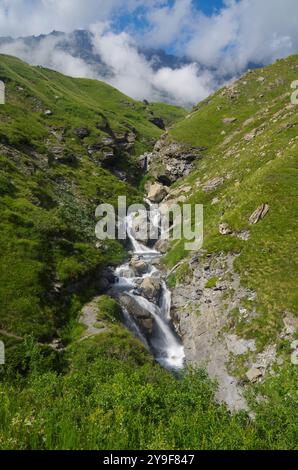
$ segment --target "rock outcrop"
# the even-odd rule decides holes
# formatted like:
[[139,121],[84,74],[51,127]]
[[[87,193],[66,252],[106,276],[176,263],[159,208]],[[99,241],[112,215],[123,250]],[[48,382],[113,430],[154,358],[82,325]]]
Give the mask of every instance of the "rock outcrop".
[[194,162],[202,158],[202,152],[205,148],[191,148],[176,142],[168,142],[162,139],[163,140],[158,141],[154,148],[153,152],[145,154],[140,157],[140,163],[144,170],[150,169],[151,174],[156,178],[156,180],[165,185],[169,186],[180,178],[189,175],[194,167]]
[[134,318],[143,333],[147,338],[151,336],[154,324],[154,320],[150,312],[144,308],[137,302],[136,298],[127,294],[122,294],[119,298],[120,303]]
[[140,286],[140,290],[143,296],[148,300],[153,303],[158,304],[160,299],[161,291],[162,287],[160,279],[151,277],[146,277],[143,281]]

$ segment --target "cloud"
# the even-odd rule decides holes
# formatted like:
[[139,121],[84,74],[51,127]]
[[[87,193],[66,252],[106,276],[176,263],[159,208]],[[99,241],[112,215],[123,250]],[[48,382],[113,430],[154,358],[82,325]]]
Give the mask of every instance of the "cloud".
[[162,67],[155,71],[153,65],[139,52],[135,40],[129,35],[123,32],[118,34],[114,33],[101,24],[97,24],[90,28],[93,35],[93,44],[96,53],[100,55],[102,60],[111,70],[113,75],[108,79],[109,83],[135,99],[164,100],[184,106],[190,106],[194,103],[206,97],[210,93],[211,89],[212,76],[206,72],[201,74],[197,65],[193,64],[174,69],[166,67]]
[[[1,35],[11,35],[15,37],[30,35],[46,34],[54,30],[64,31],[69,32],[75,29],[88,27],[92,22],[108,20],[113,15],[117,15],[124,11],[128,14],[144,3],[142,0],[56,0],[0,0],[0,27]],[[150,0],[149,3],[155,4],[155,1]]]
[[[86,0],[6,0],[0,0],[0,35],[24,35],[46,33],[54,29],[69,32],[77,28],[90,28],[94,36],[93,47],[110,73],[103,76],[97,66],[58,48],[57,37],[46,37],[40,41],[38,48],[29,47],[24,41],[18,40],[14,44],[2,46],[0,51],[20,57],[30,63],[44,65],[69,75],[103,79],[133,98],[155,100],[166,100],[180,105],[189,106],[204,98],[218,86],[223,84],[228,78],[236,77],[252,64],[265,65],[277,59],[298,52],[298,30],[297,26],[298,0],[224,0],[224,6],[208,16],[199,9],[200,3],[194,0]],[[162,47],[189,58],[187,65],[169,68],[162,65],[156,68],[140,51],[143,47],[156,48]]]
[[228,74],[237,74],[242,71],[251,63],[265,65],[275,60],[298,52],[298,30],[297,26],[298,4],[296,0],[241,0],[237,2],[233,0],[226,0],[224,9],[210,17],[200,14],[196,18],[197,23],[190,40],[186,46],[185,52],[194,60],[205,66],[216,68],[219,75]]

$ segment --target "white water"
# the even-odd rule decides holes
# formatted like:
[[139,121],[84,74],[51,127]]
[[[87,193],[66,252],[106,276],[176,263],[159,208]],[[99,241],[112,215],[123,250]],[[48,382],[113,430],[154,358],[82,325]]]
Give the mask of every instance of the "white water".
[[[135,214],[132,214],[126,218],[127,230],[127,234],[131,242],[133,253],[143,259],[150,265],[147,273],[140,277],[135,277],[134,272],[127,263],[117,268],[115,273],[118,280],[117,285],[117,289],[124,292],[133,297],[136,302],[144,309],[151,314],[154,320],[154,326],[152,336],[146,339],[132,316],[130,316],[128,310],[123,310],[127,325],[145,345],[151,349],[157,361],[164,367],[170,369],[183,369],[185,357],[183,345],[174,331],[172,327],[170,314],[171,306],[171,294],[164,281],[162,283],[162,292],[160,301],[160,305],[156,305],[140,295],[136,293],[138,282],[146,277],[151,277],[159,275],[158,269],[152,265],[153,260],[161,256],[159,252],[146,246],[135,239],[133,232],[133,219]],[[157,206],[149,204],[153,212],[153,222],[160,232],[161,217]]]

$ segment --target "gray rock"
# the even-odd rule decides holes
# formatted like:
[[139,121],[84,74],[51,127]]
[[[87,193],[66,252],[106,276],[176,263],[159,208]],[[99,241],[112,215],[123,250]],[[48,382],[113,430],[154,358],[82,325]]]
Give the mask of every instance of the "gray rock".
[[149,300],[151,302],[158,304],[160,299],[162,285],[160,279],[156,278],[148,277],[146,277],[142,282],[140,286],[140,290],[143,296]]
[[135,272],[137,275],[141,275],[145,274],[148,270],[149,266],[147,265],[149,264],[137,257],[133,257],[130,264],[132,268]]
[[250,368],[246,374],[247,379],[251,382],[253,383],[257,381],[257,380],[263,376],[263,373],[261,369],[260,368],[252,367],[251,370]]
[[208,192],[212,191],[216,189],[224,183],[224,178],[222,177],[216,177],[208,181],[204,184],[203,189],[204,192]]
[[233,117],[229,118],[224,118],[223,121],[224,124],[228,124],[233,123],[237,121],[237,118]]
[[221,223],[219,227],[219,233],[222,235],[228,235],[233,233],[232,229],[231,229],[227,223]]
[[156,203],[160,203],[166,196],[168,193],[168,191],[166,187],[159,183],[155,183],[150,186],[148,193],[148,199],[152,202]]
[[135,297],[126,294],[122,294],[119,298],[120,303],[134,318],[144,334],[147,338],[151,336],[153,328],[154,322],[153,315],[152,317],[151,313],[141,306],[137,301]]
[[249,223],[252,225],[256,224],[265,217],[268,213],[270,208],[268,204],[262,204],[262,205],[258,207],[250,217],[249,219]]

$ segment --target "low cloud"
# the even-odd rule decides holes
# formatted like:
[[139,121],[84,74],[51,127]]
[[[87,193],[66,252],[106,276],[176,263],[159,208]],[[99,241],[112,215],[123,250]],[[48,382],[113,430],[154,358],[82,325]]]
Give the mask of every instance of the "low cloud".
[[[86,62],[78,55],[74,57],[70,52],[59,47],[59,38],[52,36],[41,39],[37,47],[30,47],[23,39],[1,46],[0,51],[20,57],[30,63],[47,66],[69,75],[102,79],[135,99],[164,100],[184,106],[191,106],[205,97],[228,79],[236,77],[252,65],[265,65],[275,60],[298,52],[298,30],[297,26],[298,0],[224,0],[224,6],[208,16],[200,8],[200,3],[193,0],[87,0],[0,0],[0,30],[2,35],[24,36],[31,34],[47,33],[53,29],[69,32],[80,27],[92,30],[94,52],[99,55],[108,73],[102,73],[95,63]],[[143,47],[166,48],[176,54],[188,58],[181,65],[156,67],[141,51]],[[126,25],[119,31],[119,24]]]
[[138,50],[137,45],[131,36],[126,33],[115,34],[111,31],[107,30],[101,24],[92,26],[91,30],[93,34],[93,43],[95,52],[99,54],[104,62],[112,70],[112,77],[107,81],[111,84],[125,93],[137,99],[147,99],[155,101],[159,100],[168,101],[183,106],[189,106],[205,98],[211,92],[213,79],[210,73],[205,72],[201,74],[197,64],[190,64],[174,69],[167,67],[162,67],[157,70],[154,70],[153,64],[144,57]]

